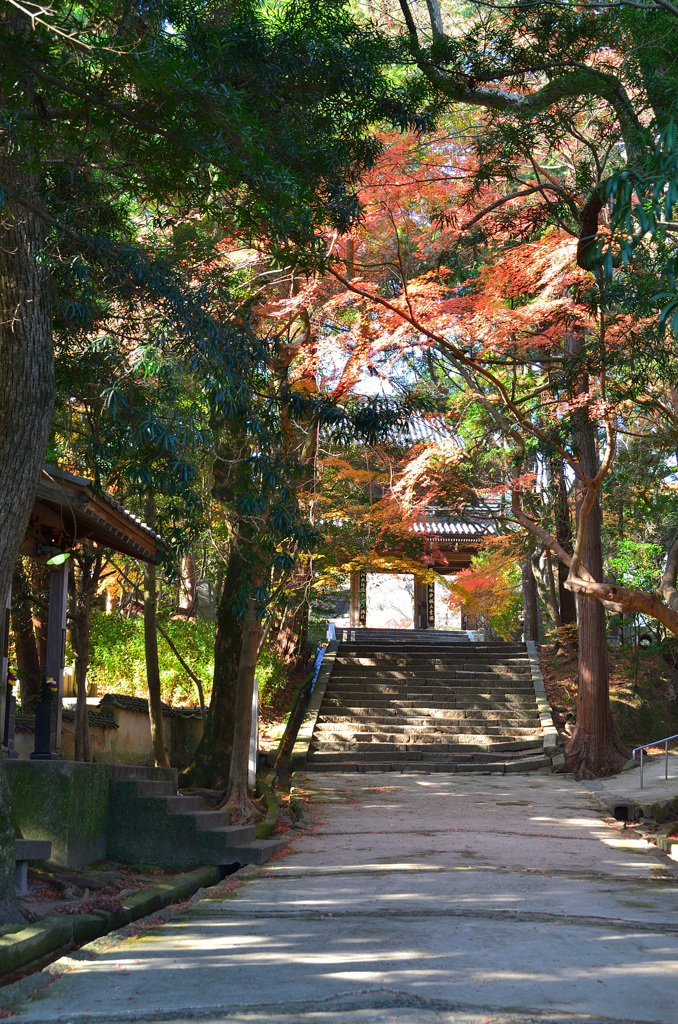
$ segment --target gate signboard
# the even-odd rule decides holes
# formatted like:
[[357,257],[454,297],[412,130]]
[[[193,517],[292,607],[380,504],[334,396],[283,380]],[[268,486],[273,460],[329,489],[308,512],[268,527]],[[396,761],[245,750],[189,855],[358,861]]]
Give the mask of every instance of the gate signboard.
[[359,588],[359,626],[366,626],[367,608],[367,572],[360,571]]
[[427,617],[428,627],[435,627],[435,583],[429,583],[427,586]]

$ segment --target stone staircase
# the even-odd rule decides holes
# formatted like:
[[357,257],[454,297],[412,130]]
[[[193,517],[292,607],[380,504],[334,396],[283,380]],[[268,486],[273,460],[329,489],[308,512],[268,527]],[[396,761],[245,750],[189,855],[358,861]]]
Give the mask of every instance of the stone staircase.
[[362,628],[337,630],[339,646],[316,721],[306,765],[307,770],[331,771],[520,772],[551,766],[550,758],[544,755],[542,733],[527,651],[523,643],[471,642],[465,632],[426,630],[379,630]]
[[286,846],[285,840],[276,839],[256,840],[254,825],[229,825],[227,812],[206,808],[202,797],[177,795],[177,770],[116,766],[110,783],[107,840],[107,857],[127,863],[149,865],[172,869],[183,869],[201,865],[213,865],[232,870],[234,866],[262,863]]

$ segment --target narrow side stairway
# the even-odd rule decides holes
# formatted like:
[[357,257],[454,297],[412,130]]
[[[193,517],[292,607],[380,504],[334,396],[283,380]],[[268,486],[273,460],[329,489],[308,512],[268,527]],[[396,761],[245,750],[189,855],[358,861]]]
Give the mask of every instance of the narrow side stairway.
[[523,772],[551,765],[550,759],[543,753],[542,733],[527,651],[523,643],[471,642],[466,633],[429,630],[340,629],[337,638],[340,643],[315,726],[306,770],[332,771]]
[[[228,866],[262,863],[286,846],[285,840],[275,839],[259,840],[255,839],[255,825],[229,825],[227,812],[205,808],[201,797],[177,795],[177,771],[117,766],[110,783],[107,846],[108,858],[131,864],[152,864],[169,869],[182,869],[202,865]],[[161,771],[165,778],[157,778]]]

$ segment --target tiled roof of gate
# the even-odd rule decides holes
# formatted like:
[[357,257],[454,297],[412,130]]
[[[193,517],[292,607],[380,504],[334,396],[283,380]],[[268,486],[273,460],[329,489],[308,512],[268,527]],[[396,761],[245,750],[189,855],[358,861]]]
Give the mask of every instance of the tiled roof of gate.
[[480,538],[497,535],[498,531],[496,522],[485,514],[478,510],[469,509],[463,513],[463,519],[459,514],[446,516],[443,511],[431,510],[430,516],[423,517],[415,521],[412,526],[413,532],[421,534],[443,538],[453,538],[458,537],[466,539]]

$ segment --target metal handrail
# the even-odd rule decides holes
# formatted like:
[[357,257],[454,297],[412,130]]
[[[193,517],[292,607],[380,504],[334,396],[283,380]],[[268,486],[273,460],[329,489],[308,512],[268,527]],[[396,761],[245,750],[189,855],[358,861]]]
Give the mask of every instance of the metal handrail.
[[633,759],[635,760],[637,751],[640,751],[640,788],[643,788],[644,751],[650,747],[656,746],[663,743],[665,748],[665,779],[668,779],[668,742],[678,738],[678,733],[674,735],[639,746],[633,749],[632,754]]

